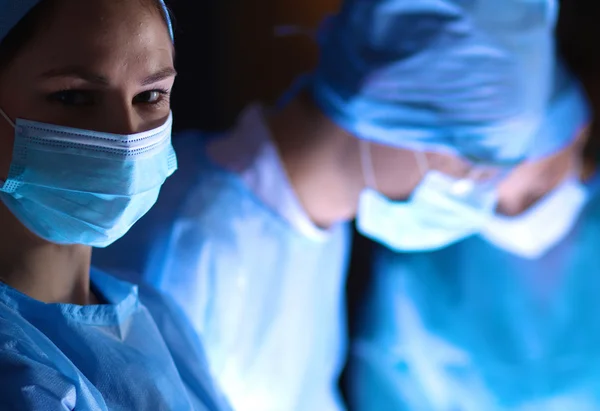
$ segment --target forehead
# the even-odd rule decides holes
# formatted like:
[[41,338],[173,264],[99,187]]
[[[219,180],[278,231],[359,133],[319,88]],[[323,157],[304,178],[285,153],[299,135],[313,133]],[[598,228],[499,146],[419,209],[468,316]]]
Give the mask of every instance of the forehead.
[[60,0],[43,26],[35,37],[27,46],[23,53],[30,59],[36,60],[36,65],[50,66],[55,65],[85,65],[108,71],[125,69],[132,65],[146,64],[163,66],[173,59],[173,47],[167,25],[157,7],[152,4],[152,0]]

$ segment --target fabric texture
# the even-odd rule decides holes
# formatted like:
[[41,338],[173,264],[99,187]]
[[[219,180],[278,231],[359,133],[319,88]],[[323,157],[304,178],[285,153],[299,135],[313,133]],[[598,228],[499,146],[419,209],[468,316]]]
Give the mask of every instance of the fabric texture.
[[[0,0],[0,43],[5,37],[11,31],[25,15],[42,0]],[[164,0],[159,0],[160,4],[162,5],[165,18],[171,38],[174,39],[174,33],[170,15]]]
[[64,304],[45,304],[32,299],[4,284],[0,284],[0,408],[4,410],[185,410],[217,411],[229,409],[211,380],[201,344],[176,306],[167,298],[149,289],[138,294],[138,288],[97,271],[92,272],[92,286],[108,304],[91,306],[79,306]]
[[0,180],[0,199],[20,221],[25,226],[39,237],[56,244],[80,244],[98,247],[105,247],[124,235],[155,203],[164,182],[177,168],[176,156],[171,143],[172,115],[163,124],[155,129],[131,135],[120,135],[53,125],[18,119],[15,126],[15,138],[10,170],[6,180]]

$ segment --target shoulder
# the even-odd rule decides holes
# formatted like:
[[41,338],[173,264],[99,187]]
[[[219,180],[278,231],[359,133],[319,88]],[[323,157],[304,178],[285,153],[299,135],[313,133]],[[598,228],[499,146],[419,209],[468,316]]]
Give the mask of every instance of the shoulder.
[[[85,395],[75,382],[80,380],[69,361],[60,352],[44,335],[11,310],[0,304],[0,410],[72,410],[81,405],[79,401],[80,396]],[[105,409],[105,405],[92,401],[100,409]],[[92,395],[88,392],[87,400],[92,400]]]

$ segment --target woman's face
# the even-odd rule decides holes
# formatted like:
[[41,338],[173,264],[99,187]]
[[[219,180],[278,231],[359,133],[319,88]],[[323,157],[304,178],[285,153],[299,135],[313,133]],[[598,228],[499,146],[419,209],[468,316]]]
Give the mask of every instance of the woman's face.
[[[150,0],[60,0],[51,14],[34,36],[5,67],[0,74],[0,106],[13,121],[18,118],[78,128],[121,134],[133,134],[160,126],[168,117],[170,110],[169,96],[175,78],[173,46],[164,18]],[[6,178],[11,160],[14,129],[0,117],[0,178]]]

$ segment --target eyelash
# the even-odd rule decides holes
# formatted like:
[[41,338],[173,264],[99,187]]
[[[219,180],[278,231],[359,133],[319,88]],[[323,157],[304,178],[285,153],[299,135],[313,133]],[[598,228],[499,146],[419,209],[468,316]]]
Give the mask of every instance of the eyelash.
[[[80,93],[88,95],[93,92],[89,90],[67,89],[57,91],[47,96],[48,101],[55,103],[63,104],[67,106],[79,107],[92,105],[94,103],[72,104],[68,104],[61,100],[65,93]],[[159,93],[159,97],[156,101],[152,102],[140,102],[136,104],[143,104],[150,107],[158,107],[166,103],[169,103],[171,91],[167,89],[154,89],[150,90],[147,90],[140,93],[135,96],[134,100],[142,94],[155,92]]]
[[[170,102],[170,97],[171,91],[166,89],[153,89],[155,90],[150,90],[150,92],[155,92],[159,93],[159,98],[154,102],[146,103],[142,103],[149,106],[158,107],[160,107],[165,104],[169,104]],[[146,91],[147,92],[142,92],[144,93],[148,92]]]
[[159,93],[160,97],[159,98],[156,102],[152,103],[144,103],[147,104],[153,104],[151,105],[157,104],[169,97],[170,97],[170,90],[164,89],[155,89],[151,90],[147,90],[137,95],[140,95],[146,93],[156,92]]

